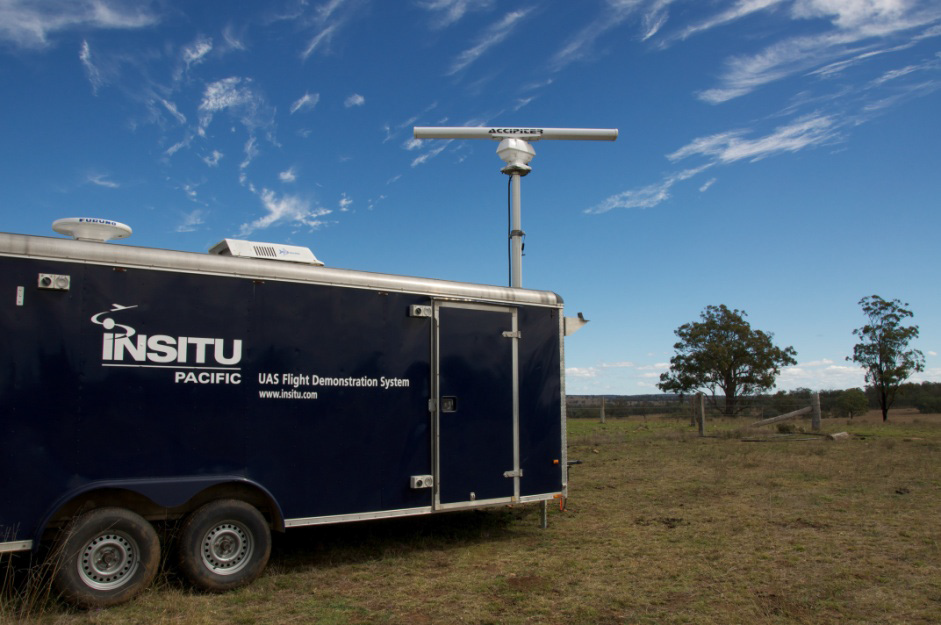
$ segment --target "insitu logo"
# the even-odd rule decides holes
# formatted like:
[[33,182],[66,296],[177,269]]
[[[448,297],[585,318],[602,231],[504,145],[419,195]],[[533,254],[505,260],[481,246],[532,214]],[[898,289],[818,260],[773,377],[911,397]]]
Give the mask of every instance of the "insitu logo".
[[238,384],[241,379],[239,373],[228,373],[242,361],[242,341],[237,339],[228,341],[226,339],[161,335],[147,335],[139,333],[130,325],[118,323],[114,318],[116,314],[137,308],[137,305],[127,306],[113,303],[111,309],[97,313],[90,318],[91,322],[105,329],[102,340],[102,366],[145,367],[157,367],[196,370],[202,370],[202,373],[176,371],[175,381],[207,384],[230,383]]

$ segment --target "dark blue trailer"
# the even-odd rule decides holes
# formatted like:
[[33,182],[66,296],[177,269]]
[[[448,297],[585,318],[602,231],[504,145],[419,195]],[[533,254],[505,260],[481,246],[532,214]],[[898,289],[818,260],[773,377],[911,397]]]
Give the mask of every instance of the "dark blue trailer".
[[[262,572],[270,551],[270,531],[312,525],[427,514],[494,505],[549,501],[566,495],[566,463],[562,300],[554,293],[335,269],[291,262],[237,257],[225,242],[208,255],[66,239],[0,233],[0,552],[34,549],[47,542],[58,561],[55,583],[67,598],[86,606],[104,606],[124,601],[151,582],[159,561],[160,546],[151,521],[183,519],[176,560],[197,587],[217,591],[249,583]],[[256,246],[257,255],[278,257],[279,245]]]

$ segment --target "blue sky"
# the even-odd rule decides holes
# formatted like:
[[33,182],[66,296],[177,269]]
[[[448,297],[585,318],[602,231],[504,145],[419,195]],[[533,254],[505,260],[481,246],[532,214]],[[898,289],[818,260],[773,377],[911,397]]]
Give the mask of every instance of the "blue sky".
[[507,284],[507,181],[493,141],[412,139],[412,126],[518,126],[619,128],[617,142],[537,141],[532,173],[522,181],[522,225],[527,234],[522,284],[562,294],[569,315],[581,310],[592,323],[566,341],[569,393],[652,393],[673,352],[674,330],[712,304],[745,310],[753,327],[774,333],[776,343],[797,349],[799,365],[783,371],[778,387],[843,388],[862,385],[862,373],[844,359],[852,353],[852,330],[864,323],[857,301],[872,293],[910,303],[927,366],[919,380],[941,380],[941,290],[936,283],[941,257],[941,5],[935,0],[659,0],[504,2],[481,0],[273,0],[268,2],[75,0],[0,0],[0,142],[2,231],[53,236],[51,221],[66,216],[106,217],[135,228],[127,244],[204,252],[225,236],[306,245],[329,266],[493,284]]

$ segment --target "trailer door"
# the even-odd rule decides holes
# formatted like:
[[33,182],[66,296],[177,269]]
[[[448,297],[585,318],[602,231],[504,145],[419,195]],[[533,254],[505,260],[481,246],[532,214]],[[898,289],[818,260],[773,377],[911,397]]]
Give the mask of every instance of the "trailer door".
[[470,507],[488,503],[513,502],[519,497],[518,370],[518,322],[516,308],[491,305],[448,302],[437,302],[435,306],[436,352],[433,391],[435,395],[436,453],[435,506],[440,509]]

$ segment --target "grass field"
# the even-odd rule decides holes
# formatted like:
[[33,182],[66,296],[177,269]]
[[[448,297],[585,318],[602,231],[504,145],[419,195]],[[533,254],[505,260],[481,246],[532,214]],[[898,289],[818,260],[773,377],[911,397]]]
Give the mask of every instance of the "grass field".
[[307,624],[557,623],[756,624],[941,623],[941,415],[891,414],[887,425],[873,412],[860,420],[823,420],[824,432],[850,431],[854,439],[837,443],[798,435],[747,443],[742,438],[772,438],[774,426],[750,433],[741,419],[709,422],[707,438],[699,438],[688,422],[660,418],[569,422],[570,458],[584,462],[571,470],[567,511],[551,510],[549,529],[539,530],[537,506],[294,530],[278,537],[267,573],[250,587],[219,596],[190,592],[171,572],[162,575],[157,585],[129,604],[96,613],[73,610],[52,599],[36,601],[29,616],[22,616],[22,578],[4,592],[0,618],[6,622],[64,623]]

